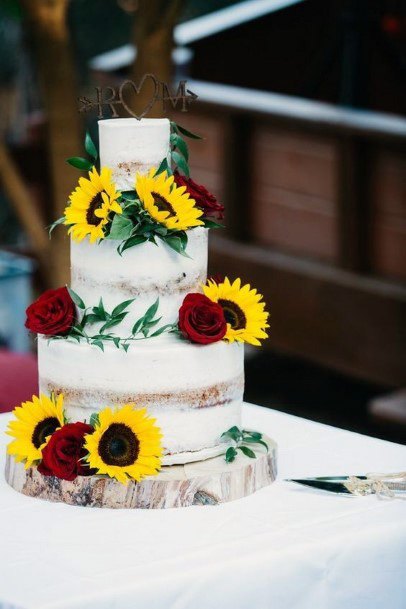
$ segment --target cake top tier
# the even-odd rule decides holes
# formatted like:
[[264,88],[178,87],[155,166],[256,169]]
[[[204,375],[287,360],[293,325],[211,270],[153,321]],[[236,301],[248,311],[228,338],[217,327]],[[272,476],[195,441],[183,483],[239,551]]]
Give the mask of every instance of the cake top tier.
[[121,191],[134,190],[136,172],[145,174],[153,167],[158,167],[164,158],[168,157],[170,149],[170,122],[167,118],[157,119],[148,119],[123,118],[99,120],[100,160],[101,166],[109,167],[112,171],[112,177],[117,189]]

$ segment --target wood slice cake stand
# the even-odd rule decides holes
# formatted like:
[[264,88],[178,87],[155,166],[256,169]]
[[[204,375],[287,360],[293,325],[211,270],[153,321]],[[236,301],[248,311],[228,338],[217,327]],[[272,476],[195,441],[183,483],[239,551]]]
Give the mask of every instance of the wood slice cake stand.
[[270,484],[275,480],[277,469],[277,445],[272,439],[263,436],[269,448],[268,452],[262,447],[255,447],[256,459],[247,457],[240,452],[233,463],[226,463],[224,455],[193,463],[163,467],[157,476],[144,479],[140,482],[130,481],[127,486],[107,477],[98,476],[78,477],[71,482],[41,475],[36,468],[25,469],[23,463],[17,463],[13,457],[7,456],[5,475],[7,483],[17,491],[26,495],[54,502],[63,502],[71,505],[110,508],[133,508],[156,509],[183,507],[194,505],[215,505],[245,497]]

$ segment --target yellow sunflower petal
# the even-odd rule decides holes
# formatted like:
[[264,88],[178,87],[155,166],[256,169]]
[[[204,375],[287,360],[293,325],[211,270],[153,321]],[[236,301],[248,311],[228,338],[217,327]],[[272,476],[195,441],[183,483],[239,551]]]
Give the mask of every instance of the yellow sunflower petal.
[[136,187],[137,193],[144,207],[155,221],[165,226],[170,229],[185,230],[205,224],[200,218],[203,214],[202,210],[197,208],[194,200],[189,197],[185,192],[185,187],[177,187],[174,183],[174,176],[168,176],[166,170],[156,176],[156,169],[152,168],[147,175],[136,174]]
[[127,404],[116,410],[106,408],[99,413],[99,422],[95,427],[95,431],[85,438],[85,447],[89,454],[88,459],[89,465],[100,473],[114,478],[125,484],[131,479],[140,480],[147,475],[154,475],[160,466],[162,451],[161,441],[162,435],[153,418],[149,417],[145,409],[138,409],[132,404]]
[[232,284],[227,276],[223,282],[219,283],[209,280],[206,285],[202,286],[204,294],[214,302],[218,302],[223,308],[227,324],[227,331],[224,339],[230,342],[245,342],[258,346],[261,344],[259,339],[266,339],[268,335],[265,330],[270,326],[267,322],[269,315],[265,310],[265,304],[262,300],[262,295],[258,294],[256,290],[251,288],[249,284],[242,285],[240,278],[235,279]]
[[71,226],[68,231],[74,240],[80,242],[84,237],[88,236],[91,243],[104,238],[104,233],[103,226],[108,220],[111,213],[122,213],[122,210],[117,201],[121,193],[117,191],[113,182],[111,170],[105,167],[101,169],[100,176],[95,167],[88,173],[88,178],[80,177],[78,186],[71,194],[69,198],[70,203],[66,208],[64,212],[65,219],[64,223]]
[[63,395],[61,394],[54,400],[44,394],[40,394],[40,396],[32,396],[32,400],[24,402],[20,406],[16,407],[13,413],[16,418],[9,423],[6,433],[14,439],[7,447],[8,454],[12,455],[19,461],[24,461],[26,468],[30,467],[33,463],[40,460],[42,456],[42,448],[45,446],[53,432],[64,424],[63,401]]

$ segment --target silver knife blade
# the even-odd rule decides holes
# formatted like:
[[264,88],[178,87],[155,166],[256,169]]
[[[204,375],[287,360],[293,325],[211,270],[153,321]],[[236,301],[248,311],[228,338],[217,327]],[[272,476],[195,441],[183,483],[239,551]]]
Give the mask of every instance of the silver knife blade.
[[[285,481],[303,485],[316,490],[320,490],[332,493],[347,495],[352,495],[352,493],[345,487],[344,482],[348,480],[349,476],[327,476],[323,477],[319,477],[298,479],[285,479]],[[367,476],[356,476],[364,481]]]

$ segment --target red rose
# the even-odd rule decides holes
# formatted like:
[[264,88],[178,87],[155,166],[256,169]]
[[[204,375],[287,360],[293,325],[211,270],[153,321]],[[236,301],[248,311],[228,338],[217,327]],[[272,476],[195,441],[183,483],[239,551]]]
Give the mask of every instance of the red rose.
[[193,342],[203,344],[209,344],[221,340],[224,336],[227,330],[227,326],[222,307],[202,294],[196,293],[191,293],[186,296],[179,311],[179,328],[183,335]]
[[84,436],[93,432],[93,427],[83,422],[75,422],[77,423],[67,424],[53,433],[47,444],[42,451],[42,460],[38,467],[38,471],[45,476],[55,476],[61,479],[72,481],[79,475],[90,475],[92,472],[87,464],[80,460],[86,454],[84,448]]
[[224,218],[224,206],[216,200],[215,196],[207,191],[207,189],[203,186],[198,184],[191,179],[179,174],[178,172],[175,172],[174,177],[174,181],[178,187],[185,186],[188,193],[196,202],[197,207],[203,210],[205,217],[211,216],[220,220]]
[[28,329],[34,332],[46,335],[63,335],[68,333],[75,321],[76,317],[76,311],[74,303],[70,296],[66,287],[62,287],[54,290],[48,290],[41,295],[38,299],[27,308],[26,313],[27,317],[25,325]]

